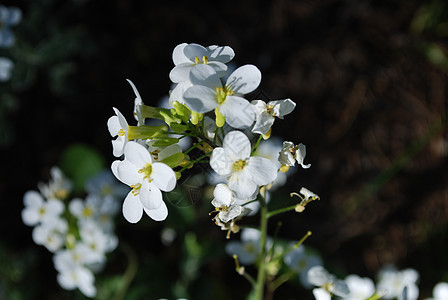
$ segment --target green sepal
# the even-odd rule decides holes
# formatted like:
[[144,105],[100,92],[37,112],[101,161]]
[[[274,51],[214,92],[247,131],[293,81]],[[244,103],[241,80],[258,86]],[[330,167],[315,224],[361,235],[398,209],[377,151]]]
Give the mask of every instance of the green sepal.
[[191,111],[191,122],[193,125],[197,125],[203,118],[204,114],[193,111]]
[[381,294],[377,292],[376,291],[373,295],[366,299],[367,300],[377,300],[383,298],[384,294]]
[[154,147],[163,147],[171,145],[179,142],[179,140],[178,138],[168,137],[164,137],[160,138],[156,137],[156,141],[151,145]]
[[166,132],[168,131],[168,127],[164,125],[157,126],[153,126],[144,125],[140,126],[129,126],[128,131],[128,140],[141,139],[149,139],[159,137],[166,137]]
[[141,107],[141,111],[143,118],[149,118],[162,119],[163,121],[163,118],[160,113],[161,108],[152,107],[147,105],[142,104]]
[[165,122],[169,125],[171,125],[171,123],[181,123],[182,121],[177,115],[176,111],[173,109],[161,109],[160,114]]
[[179,166],[179,164],[183,161],[184,157],[184,153],[180,152],[179,152],[167,157],[160,161],[161,162],[166,164],[170,167],[173,168]]
[[181,133],[187,130],[189,128],[186,125],[174,123],[172,123],[171,122],[170,127],[175,133]]
[[191,111],[188,107],[181,103],[177,101],[176,100],[173,104],[175,110],[177,114],[182,120],[184,123],[188,123],[188,122],[190,119]]
[[225,118],[220,111],[219,107],[217,106],[215,109],[216,123],[217,127],[223,127],[223,126],[225,123]]

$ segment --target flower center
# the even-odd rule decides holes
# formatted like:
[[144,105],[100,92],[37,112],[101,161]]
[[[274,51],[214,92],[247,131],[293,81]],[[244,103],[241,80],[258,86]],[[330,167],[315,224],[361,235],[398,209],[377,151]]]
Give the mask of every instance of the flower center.
[[247,164],[248,163],[244,160],[240,160],[236,161],[233,165],[232,170],[233,168],[233,172],[235,172],[243,170],[244,168]]
[[144,175],[144,179],[148,179],[150,183],[151,181],[150,176],[152,172],[152,165],[153,164],[149,163],[147,164],[137,172]]
[[125,131],[122,129],[121,128],[118,132],[118,135],[121,136],[125,136]]
[[216,100],[218,104],[222,104],[226,99],[227,96],[230,96],[234,94],[234,91],[229,89],[228,87],[216,87]]
[[266,104],[265,108],[266,108],[267,113],[272,116],[275,116],[275,112],[273,110],[274,106],[272,105]]
[[202,60],[201,62],[197,56],[195,56],[195,65],[200,64],[207,64],[208,62],[208,57],[206,56],[204,56],[203,55]]
[[130,187],[132,188],[132,191],[131,191],[134,196],[137,196],[139,193],[141,186],[141,184],[139,183],[135,185],[131,185]]
[[92,216],[93,212],[92,208],[90,207],[85,207],[82,212],[83,217],[88,218]]

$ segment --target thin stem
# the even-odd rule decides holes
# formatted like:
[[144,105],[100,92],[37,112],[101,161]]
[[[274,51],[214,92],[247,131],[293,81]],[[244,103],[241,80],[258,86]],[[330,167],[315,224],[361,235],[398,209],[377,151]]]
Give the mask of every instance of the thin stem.
[[260,135],[253,149],[251,154],[255,153],[256,149],[257,149],[260,142],[261,142],[262,136],[263,135]]
[[263,194],[262,196],[260,192],[261,197],[260,200],[260,216],[261,214],[260,223],[260,258],[258,268],[258,272],[256,286],[255,295],[255,299],[262,300],[264,295],[264,290],[266,278],[266,272],[265,268],[266,264],[266,250],[267,230],[268,220],[267,213],[267,208],[266,201]]
[[205,153],[205,154],[201,156],[195,160],[191,161],[190,162],[189,164],[178,171],[179,172],[181,173],[182,172],[186,169],[198,162],[204,158],[212,154],[210,153]]
[[295,204],[293,205],[279,209],[272,211],[268,213],[267,214],[267,218],[269,218],[273,216],[281,213],[290,211],[295,209],[297,205],[298,204]]
[[126,256],[128,260],[128,265],[122,280],[121,285],[114,295],[114,300],[119,300],[123,299],[129,287],[137,272],[138,268],[138,262],[137,255],[131,247],[125,243],[120,243],[120,247],[123,252]]

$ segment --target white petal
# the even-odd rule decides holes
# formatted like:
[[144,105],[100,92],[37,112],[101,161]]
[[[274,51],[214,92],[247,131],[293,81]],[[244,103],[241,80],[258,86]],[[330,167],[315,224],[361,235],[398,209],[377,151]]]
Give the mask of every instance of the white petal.
[[57,278],[57,280],[60,286],[65,289],[67,290],[71,290],[75,289],[77,285],[76,284],[69,272],[66,272],[62,273],[58,273]]
[[222,176],[225,176],[230,174],[232,170],[232,164],[233,162],[229,160],[223,147],[218,147],[214,149],[210,158],[210,165],[215,172]]
[[227,123],[231,126],[235,128],[246,128],[252,125],[253,121],[254,123],[255,113],[253,107],[246,99],[236,96],[227,96],[225,101],[220,105],[220,109],[222,113],[225,117]]
[[253,105],[256,115],[258,115],[265,111],[266,111],[266,103],[264,101],[260,100],[253,100],[252,102],[251,100],[251,105]]
[[218,216],[222,222],[226,223],[235,218],[239,216],[243,211],[243,207],[239,205],[232,205],[227,212],[220,212]]
[[218,104],[215,98],[216,94],[216,91],[205,86],[196,85],[191,87],[186,90],[183,96],[185,102],[188,107],[195,111],[199,113],[205,113],[213,110]]
[[261,81],[261,73],[257,67],[253,65],[244,65],[235,70],[229,77],[226,82],[226,86],[229,86],[231,90],[238,94],[246,94],[251,92],[255,90],[259,85]]
[[261,157],[256,156],[250,158],[248,163],[246,167],[247,171],[250,175],[252,181],[259,185],[264,185],[268,184],[272,182],[276,179],[277,175],[277,168],[274,162],[269,159]]
[[185,43],[181,43],[175,47],[173,51],[172,56],[173,61],[176,66],[183,63],[188,62],[190,62],[190,60],[186,57],[184,53],[184,48],[189,44]]
[[216,71],[213,67],[208,65],[202,64],[198,64],[192,68],[189,76],[190,82],[194,85],[199,85],[206,86],[214,90],[218,87],[222,87],[222,84]]
[[191,61],[194,62],[196,57],[197,57],[201,62],[204,56],[208,56],[208,52],[206,48],[201,45],[195,43],[191,43],[191,44],[186,45],[183,51],[184,55]]
[[306,155],[306,147],[304,144],[300,143],[298,146],[298,149],[295,154],[295,158],[297,161],[302,167],[306,169],[311,167],[311,164],[304,165],[304,159]]
[[227,71],[228,67],[225,64],[218,61],[209,61],[207,64],[207,66],[209,66],[213,68],[219,78],[221,78],[227,75]]
[[188,80],[180,82],[179,82],[173,90],[171,90],[169,98],[169,102],[172,106],[173,104],[173,103],[177,101],[178,102],[184,104],[185,102],[183,98],[184,93],[188,88],[192,86],[192,83]]
[[189,79],[189,75],[193,65],[191,62],[187,62],[178,65],[173,68],[170,72],[169,76],[170,80],[174,83],[179,83]]
[[119,136],[117,139],[113,140],[112,141],[113,150],[113,154],[115,157],[119,157],[123,155],[125,145],[127,144],[126,141],[123,137]]
[[129,161],[137,167],[142,168],[148,164],[148,163],[152,163],[152,159],[151,155],[147,149],[145,147],[138,143],[133,141],[129,141],[126,145],[124,151],[125,157],[125,161]]
[[140,101],[142,101],[141,98],[142,99],[136,87],[131,80],[127,79],[126,79],[129,84],[130,84],[137,99],[140,99]]
[[217,184],[214,190],[213,194],[219,205],[219,207],[223,206],[230,206],[232,202],[233,196],[233,194],[229,187],[225,184],[219,183],[221,184]]
[[161,205],[156,209],[148,210],[150,209],[144,208],[145,213],[151,218],[156,221],[161,221],[165,220],[168,214],[168,212],[166,204],[162,201]]
[[321,288],[317,288],[313,289],[313,294],[316,300],[331,300],[331,295],[325,289]]
[[268,113],[266,112],[262,112],[261,114],[257,116],[256,122],[253,128],[252,127],[252,132],[260,134],[266,134],[271,128],[275,120],[275,118]]
[[141,218],[143,214],[143,207],[139,197],[134,195],[132,192],[129,192],[127,196],[124,201],[122,209],[123,214],[126,220],[131,223],[137,223]]
[[117,108],[113,107],[113,109],[117,115],[120,126],[123,130],[127,131],[129,126],[125,118],[122,114]]
[[107,124],[110,135],[113,137],[117,136],[120,129],[121,129],[121,124],[120,126],[119,120],[117,116],[113,116],[108,119]]
[[227,63],[228,62],[234,58],[235,54],[232,48],[228,46],[214,47],[209,46],[208,49],[210,54],[209,55],[209,60],[215,60],[223,63]]
[[31,190],[26,192],[23,200],[26,207],[38,207],[42,205],[44,201],[40,193]]
[[150,210],[159,208],[161,204],[162,206],[163,201],[162,194],[160,190],[156,185],[155,183],[144,180],[141,186],[139,194],[141,202],[144,208],[150,209]]
[[275,106],[273,108],[273,109],[275,116],[280,117],[278,118],[283,118],[283,116],[288,114],[292,112],[294,109],[296,105],[297,104],[290,99],[286,99],[282,100],[271,101],[267,104]]
[[246,170],[244,170],[248,167],[246,165],[246,168],[236,174],[235,173],[229,178],[228,185],[230,189],[234,192],[237,198],[242,199],[246,199],[252,196],[257,189],[258,188],[257,184],[252,181],[250,177],[250,176]]
[[135,185],[142,182],[143,178],[143,175],[139,173],[139,168],[127,160],[123,160],[120,164],[117,164],[117,178],[118,178],[124,183],[130,186]]
[[153,163],[152,166],[152,173],[151,178],[159,189],[166,192],[172,191],[175,188],[176,184],[176,176],[173,170],[167,165],[163,163]]
[[240,131],[230,131],[225,137],[223,141],[223,147],[225,151],[225,155],[229,158],[228,159],[234,162],[238,160],[245,160],[249,158],[251,154],[251,146],[250,142],[248,138],[245,134]]

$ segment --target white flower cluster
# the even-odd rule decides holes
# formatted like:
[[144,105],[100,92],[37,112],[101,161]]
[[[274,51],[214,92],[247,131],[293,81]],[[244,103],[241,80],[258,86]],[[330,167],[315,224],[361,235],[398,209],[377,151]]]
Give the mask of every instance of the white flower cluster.
[[114,226],[113,217],[118,213],[119,205],[116,198],[122,196],[121,186],[116,184],[113,175],[109,172],[105,172],[90,180],[86,185],[87,195],[85,200],[78,198],[70,199],[69,197],[72,192],[72,184],[62,173],[59,168],[53,167],[51,171],[51,181],[47,184],[39,184],[39,191],[28,191],[24,196],[24,208],[22,212],[22,221],[29,226],[34,226],[32,237],[35,243],[46,247],[50,252],[54,253],[53,260],[55,268],[58,272],[57,279],[61,287],[68,290],[79,289],[85,296],[92,297],[96,296],[96,289],[94,285],[94,272],[99,271],[106,261],[106,254],[116,248],[118,240],[114,233]]
[[[261,72],[255,65],[245,65],[238,68],[229,75],[227,63],[234,59],[234,51],[228,46],[205,46],[183,43],[175,47],[172,56],[174,66],[169,75],[174,86],[169,95],[170,108],[154,107],[145,105],[135,85],[129,81],[136,96],[134,114],[137,122],[136,126],[129,125],[125,117],[114,107],[115,115],[108,120],[108,126],[111,136],[117,138],[112,141],[113,153],[116,157],[124,156],[123,160],[115,160],[112,165],[112,171],[118,179],[129,186],[131,190],[124,201],[122,209],[124,217],[133,224],[140,220],[144,212],[154,220],[161,221],[167,217],[168,211],[161,192],[169,192],[173,190],[183,171],[197,163],[201,163],[209,157],[209,165],[221,178],[215,188],[212,204],[215,208],[216,215],[213,220],[224,230],[237,231],[234,220],[256,209],[257,198],[261,187],[272,187],[278,176],[280,170],[285,172],[297,162],[305,168],[311,166],[303,164],[306,152],[303,143],[296,146],[291,142],[287,142],[268,158],[256,151],[261,138],[268,139],[271,134],[271,128],[276,118],[282,118],[293,111],[295,104],[291,99],[287,99],[265,102],[261,100],[247,101],[246,95],[256,90],[261,82]],[[196,137],[196,143],[184,153],[178,142],[185,137]],[[193,161],[187,154],[195,148],[202,150],[204,155]],[[154,126],[146,125],[146,119],[158,119],[164,121],[164,125]],[[250,140],[255,134],[260,136],[255,146]]]
[[[14,34],[11,29],[11,27],[16,25],[20,22],[22,17],[22,13],[20,9],[16,7],[7,7],[3,5],[0,5],[0,48],[10,48],[14,44],[15,38]],[[12,70],[14,66],[13,62],[10,58],[4,57],[0,57],[0,82],[5,82],[10,79]]]

